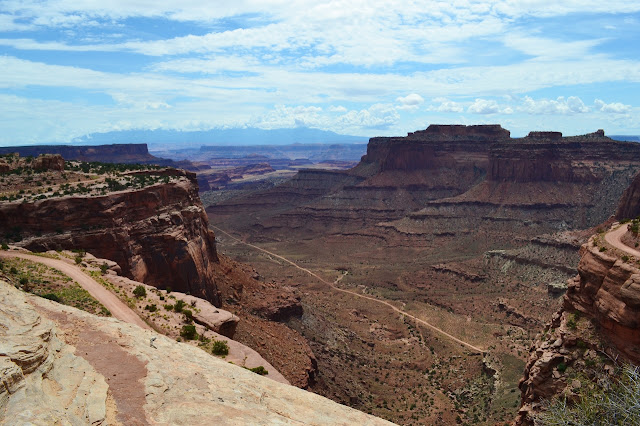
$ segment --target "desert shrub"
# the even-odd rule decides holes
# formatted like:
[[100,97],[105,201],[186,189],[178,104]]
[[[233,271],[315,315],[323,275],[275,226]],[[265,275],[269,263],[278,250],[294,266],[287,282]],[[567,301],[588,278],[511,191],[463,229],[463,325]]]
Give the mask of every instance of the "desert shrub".
[[163,305],[165,309],[169,311],[173,310],[174,306],[171,304],[165,304]]
[[61,300],[56,294],[50,293],[48,293],[40,296],[43,297],[43,298],[54,301],[60,303],[61,301]]
[[193,313],[191,310],[187,309],[183,309],[182,312],[186,321],[190,323],[193,322]]
[[567,366],[563,361],[556,366],[557,371],[561,372],[559,373],[564,373],[566,371],[567,367]]
[[16,269],[17,268],[12,266],[10,269],[10,273],[13,275],[16,275],[18,272],[18,270]]
[[4,250],[9,250],[9,246],[5,243],[3,243],[1,247],[3,251]]
[[600,247],[599,252],[603,252],[607,251],[607,248],[605,247]]
[[103,275],[106,274],[106,273],[109,268],[109,266],[105,263],[103,263],[100,267],[101,272]]
[[144,309],[151,312],[156,312],[157,310],[157,306],[154,304],[150,304],[152,305],[146,305]]
[[180,333],[180,336],[186,340],[193,340],[197,338],[196,326],[189,324],[183,326]]
[[226,341],[218,340],[214,340],[212,347],[212,353],[216,355],[223,356],[224,356],[228,355],[229,351],[229,347]]
[[569,404],[565,397],[546,402],[545,411],[537,415],[534,420],[536,426],[594,425],[619,425],[640,426],[640,371],[638,367],[626,366],[623,370],[621,379],[615,382],[608,379],[599,387],[591,390],[591,386],[582,386],[578,401],[574,404]]
[[28,284],[29,281],[27,277],[24,276],[19,279],[19,283],[22,285],[24,285]]
[[262,366],[257,366],[259,367],[249,368],[249,370],[257,374],[262,375],[266,375],[268,374],[268,370],[267,370]]
[[139,298],[144,297],[147,295],[145,287],[141,285],[137,285],[133,291],[133,293],[134,295]]
[[82,257],[80,256],[76,256],[75,258],[75,262],[76,264],[80,264],[82,261]]
[[177,312],[182,312],[183,309],[186,304],[183,300],[177,300],[174,306],[174,311]]

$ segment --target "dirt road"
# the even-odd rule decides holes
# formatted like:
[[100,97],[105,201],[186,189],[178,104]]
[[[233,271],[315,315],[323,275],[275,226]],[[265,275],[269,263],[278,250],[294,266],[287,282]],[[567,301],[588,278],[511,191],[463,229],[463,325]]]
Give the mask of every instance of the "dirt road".
[[621,240],[622,236],[626,233],[628,228],[628,224],[624,224],[613,230],[606,233],[604,238],[607,243],[616,248],[633,256],[640,258],[640,251],[634,249],[624,244]]
[[61,260],[15,252],[7,251],[0,251],[0,258],[20,258],[43,264],[50,267],[58,270],[71,278],[87,291],[110,311],[113,317],[125,322],[137,325],[144,329],[151,330],[153,329],[148,325],[130,308],[116,296],[97,282],[78,267]]
[[353,291],[340,288],[336,285],[345,275],[341,276],[333,282],[328,281],[318,275],[312,271],[306,268],[300,266],[294,262],[284,257],[257,246],[243,241],[237,238],[225,231],[215,226],[211,225],[211,227],[227,236],[235,241],[265,253],[279,259],[312,276],[337,291],[375,302],[386,306],[398,313],[412,319],[455,342],[460,344],[474,352],[484,354],[484,350],[479,348],[459,339],[454,336],[435,326],[400,309],[388,302]]

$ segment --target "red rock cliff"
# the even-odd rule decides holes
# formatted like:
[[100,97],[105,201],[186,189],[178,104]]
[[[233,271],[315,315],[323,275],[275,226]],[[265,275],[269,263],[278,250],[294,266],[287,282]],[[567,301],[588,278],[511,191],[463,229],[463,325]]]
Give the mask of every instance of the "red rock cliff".
[[510,133],[498,125],[476,126],[450,125],[430,125],[426,130],[409,133],[407,137],[378,137],[370,139],[367,149],[367,153],[362,159],[362,163],[378,163],[380,171],[391,170],[408,170],[450,168],[467,165],[486,168],[488,164],[488,154],[491,143],[509,138]]
[[560,132],[532,132],[525,138],[500,142],[492,145],[489,156],[490,162],[488,180],[492,181],[527,182],[600,182],[609,171],[596,164],[600,162],[615,162],[621,164],[640,162],[640,144],[618,142],[604,136],[604,132],[599,131],[591,134],[563,138]]
[[625,191],[618,206],[615,216],[618,220],[637,218],[640,214],[640,172],[633,180],[630,186]]
[[161,288],[168,288],[205,298],[219,307],[222,302],[214,277],[214,267],[218,261],[213,231],[208,229],[208,220],[198,195],[198,188],[195,174],[178,170],[168,170],[157,173],[169,174],[178,177],[169,183],[160,183],[140,189],[115,192],[102,196],[72,196],[21,203],[17,202],[7,202],[0,204],[0,232],[19,229],[24,239],[20,244],[34,251],[81,248],[99,257],[116,261],[130,278]]
[[568,290],[564,298],[563,306],[531,349],[530,357],[521,380],[522,404],[516,423],[520,425],[532,425],[535,413],[541,410],[542,402],[563,393],[571,398],[575,396],[574,373],[579,373],[597,383],[599,375],[612,373],[616,364],[631,363],[640,364],[640,269],[602,250],[603,245],[601,236],[595,235],[581,249],[581,259],[578,266],[578,276],[569,281]]

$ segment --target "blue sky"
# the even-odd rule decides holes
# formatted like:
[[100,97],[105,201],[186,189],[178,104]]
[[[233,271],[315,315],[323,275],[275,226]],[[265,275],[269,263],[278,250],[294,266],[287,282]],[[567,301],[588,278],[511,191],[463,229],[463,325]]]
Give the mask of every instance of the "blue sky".
[[257,127],[262,129],[308,127],[355,135],[402,135],[434,123],[500,123],[518,137],[532,130],[558,130],[568,134],[581,134],[603,128],[609,134],[640,134],[640,2],[611,0],[607,2],[587,0],[405,1],[382,0],[318,1],[291,0],[177,1],[147,0],[0,0],[0,145],[68,141],[90,133],[135,129],[207,130],[213,128]]

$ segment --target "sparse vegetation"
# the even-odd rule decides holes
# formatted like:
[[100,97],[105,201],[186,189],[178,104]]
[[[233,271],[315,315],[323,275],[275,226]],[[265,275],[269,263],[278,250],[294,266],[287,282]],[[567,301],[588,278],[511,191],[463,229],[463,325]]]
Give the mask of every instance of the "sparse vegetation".
[[180,334],[180,336],[186,340],[193,340],[197,338],[198,337],[195,326],[191,324],[187,324],[182,327]]
[[134,296],[135,296],[138,298],[146,297],[147,293],[145,287],[141,285],[137,285],[133,291]]
[[229,347],[226,341],[218,340],[214,340],[212,346],[212,354],[220,356],[224,356],[228,355],[229,351]]
[[251,368],[247,368],[248,370],[260,375],[266,375],[268,374],[268,370],[267,370],[262,366],[256,366],[258,367]]
[[591,383],[581,387],[578,403],[570,404],[565,397],[548,402],[546,411],[538,415],[535,419],[535,426],[601,425],[623,425],[636,426],[640,425],[640,371],[638,367],[627,366],[623,370],[622,378],[616,382],[606,379],[601,385],[593,388]]
[[186,305],[186,303],[182,300],[176,300],[176,302],[173,308],[174,311],[180,313]]

